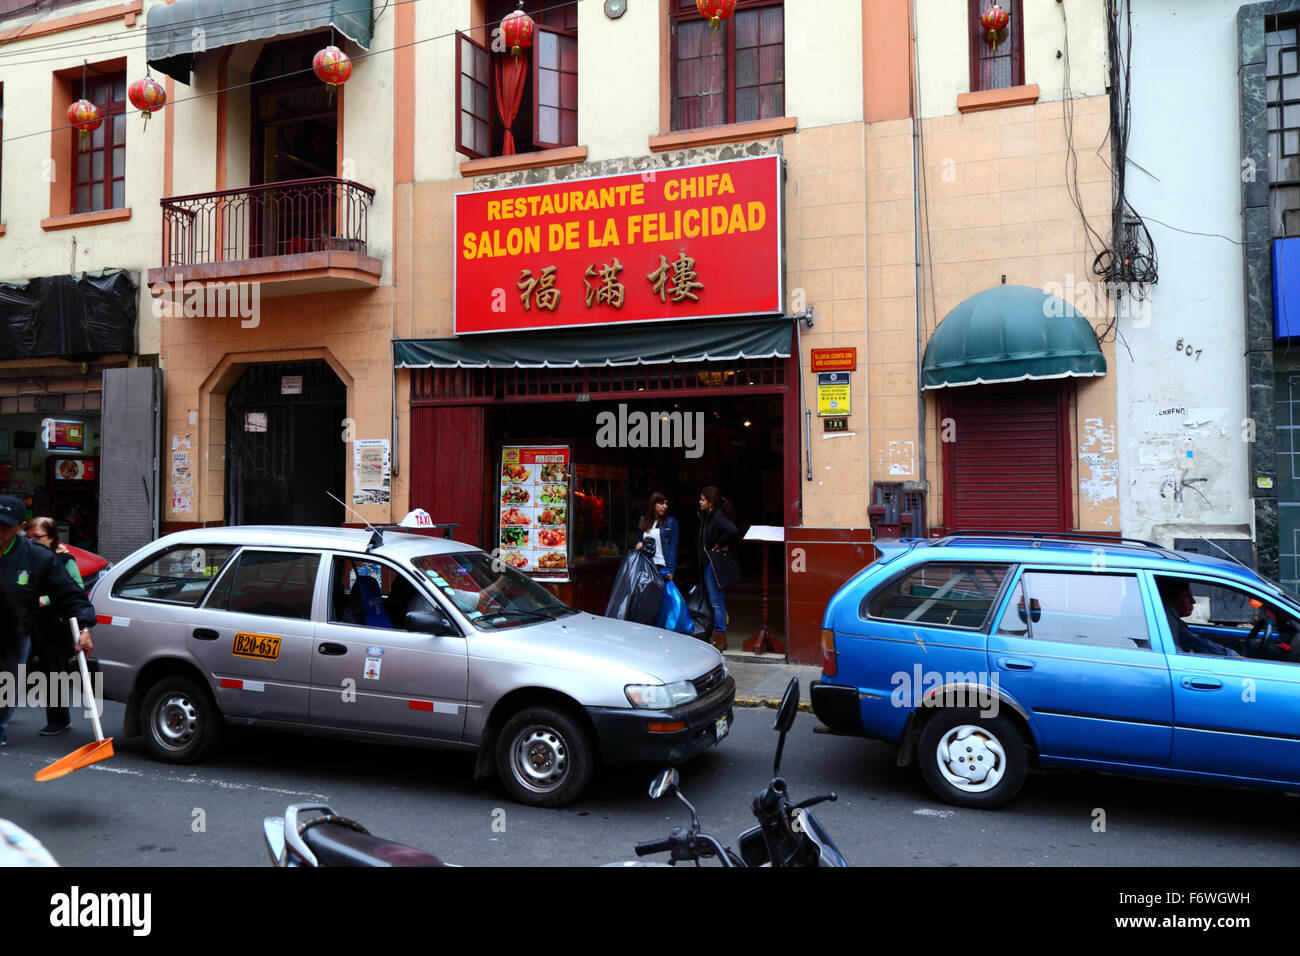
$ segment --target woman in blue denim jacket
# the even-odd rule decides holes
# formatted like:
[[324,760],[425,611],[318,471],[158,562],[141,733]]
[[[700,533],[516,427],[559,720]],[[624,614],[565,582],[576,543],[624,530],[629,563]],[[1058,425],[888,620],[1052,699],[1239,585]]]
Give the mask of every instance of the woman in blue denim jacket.
[[655,492],[650,497],[646,511],[638,523],[638,532],[643,539],[636,544],[636,549],[641,549],[645,539],[652,539],[655,543],[653,561],[665,580],[671,581],[675,572],[679,535],[679,526],[675,518],[668,514],[668,498],[661,493]]

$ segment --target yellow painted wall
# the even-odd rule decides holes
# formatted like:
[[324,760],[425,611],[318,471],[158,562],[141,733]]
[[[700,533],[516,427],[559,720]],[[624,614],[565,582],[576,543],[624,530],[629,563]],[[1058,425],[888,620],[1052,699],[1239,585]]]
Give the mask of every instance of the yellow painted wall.
[[[1025,83],[1040,86],[1040,101],[1059,100],[1065,95],[1067,25],[1069,38],[1069,86],[1074,96],[1093,96],[1106,92],[1105,21],[1103,0],[1024,0]],[[956,95],[970,91],[968,7],[966,0],[919,0],[915,3],[922,116],[931,117],[956,113]]]
[[[80,65],[84,57],[108,59],[127,53],[127,83],[145,74],[143,16],[131,28],[125,27],[121,19],[27,40],[13,40],[0,47],[0,82],[3,86],[4,126],[3,166],[0,170],[0,220],[6,231],[0,238],[0,281],[21,281],[34,277],[118,268],[142,273],[159,256],[159,206],[163,153],[162,123],[156,114],[145,132],[139,115],[128,106],[125,201],[132,214],[130,220],[54,231],[43,230],[40,222],[50,216],[50,176],[61,182],[75,173],[61,157],[51,157],[52,73]],[[159,329],[144,288],[139,292],[138,352],[159,352]],[[69,16],[99,7],[97,3],[57,9],[57,17]],[[15,18],[2,26],[20,25],[25,21]]]

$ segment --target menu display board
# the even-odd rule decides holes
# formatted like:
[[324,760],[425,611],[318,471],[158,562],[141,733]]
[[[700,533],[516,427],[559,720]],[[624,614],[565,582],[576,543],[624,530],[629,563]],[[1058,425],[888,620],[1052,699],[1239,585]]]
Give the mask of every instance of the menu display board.
[[85,441],[85,427],[84,422],[47,419],[43,423],[43,432],[44,444],[47,451],[70,451],[79,452],[84,449]]
[[516,446],[503,449],[499,478],[499,554],[502,560],[519,570],[537,577],[567,581],[570,564],[570,449],[566,446]]

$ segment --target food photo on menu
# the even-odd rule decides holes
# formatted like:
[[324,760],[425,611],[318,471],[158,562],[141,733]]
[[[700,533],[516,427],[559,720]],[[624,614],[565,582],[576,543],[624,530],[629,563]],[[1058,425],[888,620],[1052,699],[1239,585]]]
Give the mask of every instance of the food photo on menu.
[[519,485],[513,484],[505,488],[502,494],[502,504],[518,505],[528,504],[530,500],[530,494],[529,490]]

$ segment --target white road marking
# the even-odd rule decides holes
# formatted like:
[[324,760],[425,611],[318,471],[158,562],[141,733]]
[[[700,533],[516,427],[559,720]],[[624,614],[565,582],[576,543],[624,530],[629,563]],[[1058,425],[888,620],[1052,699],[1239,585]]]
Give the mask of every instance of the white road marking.
[[920,808],[913,811],[914,815],[929,816],[944,818],[951,817],[955,811],[947,810],[938,810],[930,808]]
[[[225,790],[258,792],[295,797],[304,797],[323,802],[328,802],[328,795],[316,792],[302,791],[252,784],[245,784],[215,779],[208,779],[195,775],[184,777],[159,773],[147,774],[143,771],[105,765],[101,763],[83,769],[149,778],[166,782],[215,786]],[[62,758],[39,758],[42,764],[47,766]],[[20,757],[23,755],[6,753],[0,756]]]

